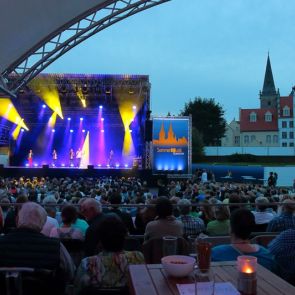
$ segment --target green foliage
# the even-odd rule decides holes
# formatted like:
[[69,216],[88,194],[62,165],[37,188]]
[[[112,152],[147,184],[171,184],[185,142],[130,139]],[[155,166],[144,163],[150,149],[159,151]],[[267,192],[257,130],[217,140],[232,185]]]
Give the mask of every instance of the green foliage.
[[196,162],[200,161],[200,157],[204,156],[204,152],[203,147],[204,146],[202,136],[198,130],[194,127],[192,127],[192,159],[193,163]]
[[[211,99],[197,97],[193,100],[191,100],[185,104],[184,108],[181,112],[181,116],[185,116],[192,115],[192,126],[198,131],[199,135],[198,135],[202,140],[204,145],[209,146],[219,145],[222,137],[224,136],[226,128],[226,122],[224,118],[224,111],[221,105],[211,98]],[[195,147],[193,143],[193,149],[198,148],[200,147]],[[200,140],[195,139],[196,142],[200,142]]]
[[234,154],[233,154],[229,156],[228,155],[228,160],[231,162],[245,162],[249,163],[251,162],[255,162],[257,161],[257,157],[255,155],[249,154],[240,154],[236,153]]

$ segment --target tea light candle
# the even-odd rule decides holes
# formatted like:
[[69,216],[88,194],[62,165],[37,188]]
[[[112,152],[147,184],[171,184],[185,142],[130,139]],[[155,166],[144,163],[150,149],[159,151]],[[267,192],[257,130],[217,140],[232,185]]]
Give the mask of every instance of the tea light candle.
[[256,270],[257,268],[257,258],[252,256],[238,256],[237,262],[238,272],[239,272],[238,279],[238,290],[242,293],[240,294],[249,295],[256,294],[257,288]]

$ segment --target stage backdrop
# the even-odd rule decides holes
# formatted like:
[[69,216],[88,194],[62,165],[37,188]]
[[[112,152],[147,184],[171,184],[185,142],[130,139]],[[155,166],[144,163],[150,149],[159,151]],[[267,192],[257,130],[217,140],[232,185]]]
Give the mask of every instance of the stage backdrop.
[[153,142],[152,163],[153,173],[158,174],[166,173],[181,174],[191,174],[191,122],[190,117],[153,117]]

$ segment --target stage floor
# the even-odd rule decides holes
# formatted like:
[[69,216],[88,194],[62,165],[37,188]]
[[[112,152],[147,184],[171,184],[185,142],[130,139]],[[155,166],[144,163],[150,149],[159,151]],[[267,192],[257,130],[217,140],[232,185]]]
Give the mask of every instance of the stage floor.
[[133,177],[148,178],[148,179],[152,177],[152,171],[150,170],[130,168],[111,168],[97,167],[91,166],[86,169],[82,168],[74,167],[22,167],[8,166],[6,167],[0,166],[0,176],[5,177],[18,177],[22,176],[29,177],[84,177],[100,177],[104,176],[121,177]]

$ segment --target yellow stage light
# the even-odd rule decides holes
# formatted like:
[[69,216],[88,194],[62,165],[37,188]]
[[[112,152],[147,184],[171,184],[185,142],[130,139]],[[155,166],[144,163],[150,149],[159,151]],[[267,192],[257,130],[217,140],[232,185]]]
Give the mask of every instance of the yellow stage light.
[[56,122],[57,114],[55,111],[51,116],[48,122],[48,126],[52,128],[54,127]]
[[17,139],[20,133],[21,127],[22,129],[21,123],[23,123],[23,119],[22,118],[20,124],[17,125],[12,133],[12,136],[14,140],[18,140]]
[[81,160],[80,167],[84,168],[88,168],[87,167],[89,163],[90,152],[89,145],[89,131],[88,131],[85,139],[83,144],[82,151],[82,155]]
[[83,107],[86,108],[87,104],[86,106],[86,99],[85,95],[84,95],[81,87],[79,87],[77,91],[77,95],[81,102]]
[[137,97],[137,99],[136,103],[137,107],[135,108],[133,107],[135,103],[134,102],[134,97],[130,97],[129,93],[127,93],[126,89],[116,89],[112,92],[114,93],[114,97],[116,97],[119,108],[119,110],[124,127],[125,131],[124,141],[123,146],[123,150],[122,152],[124,156],[129,156],[134,154],[134,146],[132,138],[132,135],[129,129],[129,127],[132,122],[140,109],[144,101],[144,97]]
[[19,114],[17,110],[9,98],[0,98],[0,116],[15,124],[20,125],[21,128],[23,128],[28,131],[29,129],[24,122],[24,121]]
[[38,95],[46,104],[49,108],[61,118],[63,119],[63,117],[61,105],[58,91],[56,83],[54,79],[52,78],[48,78],[40,77],[33,80],[29,83],[29,87],[36,93],[38,93]]

